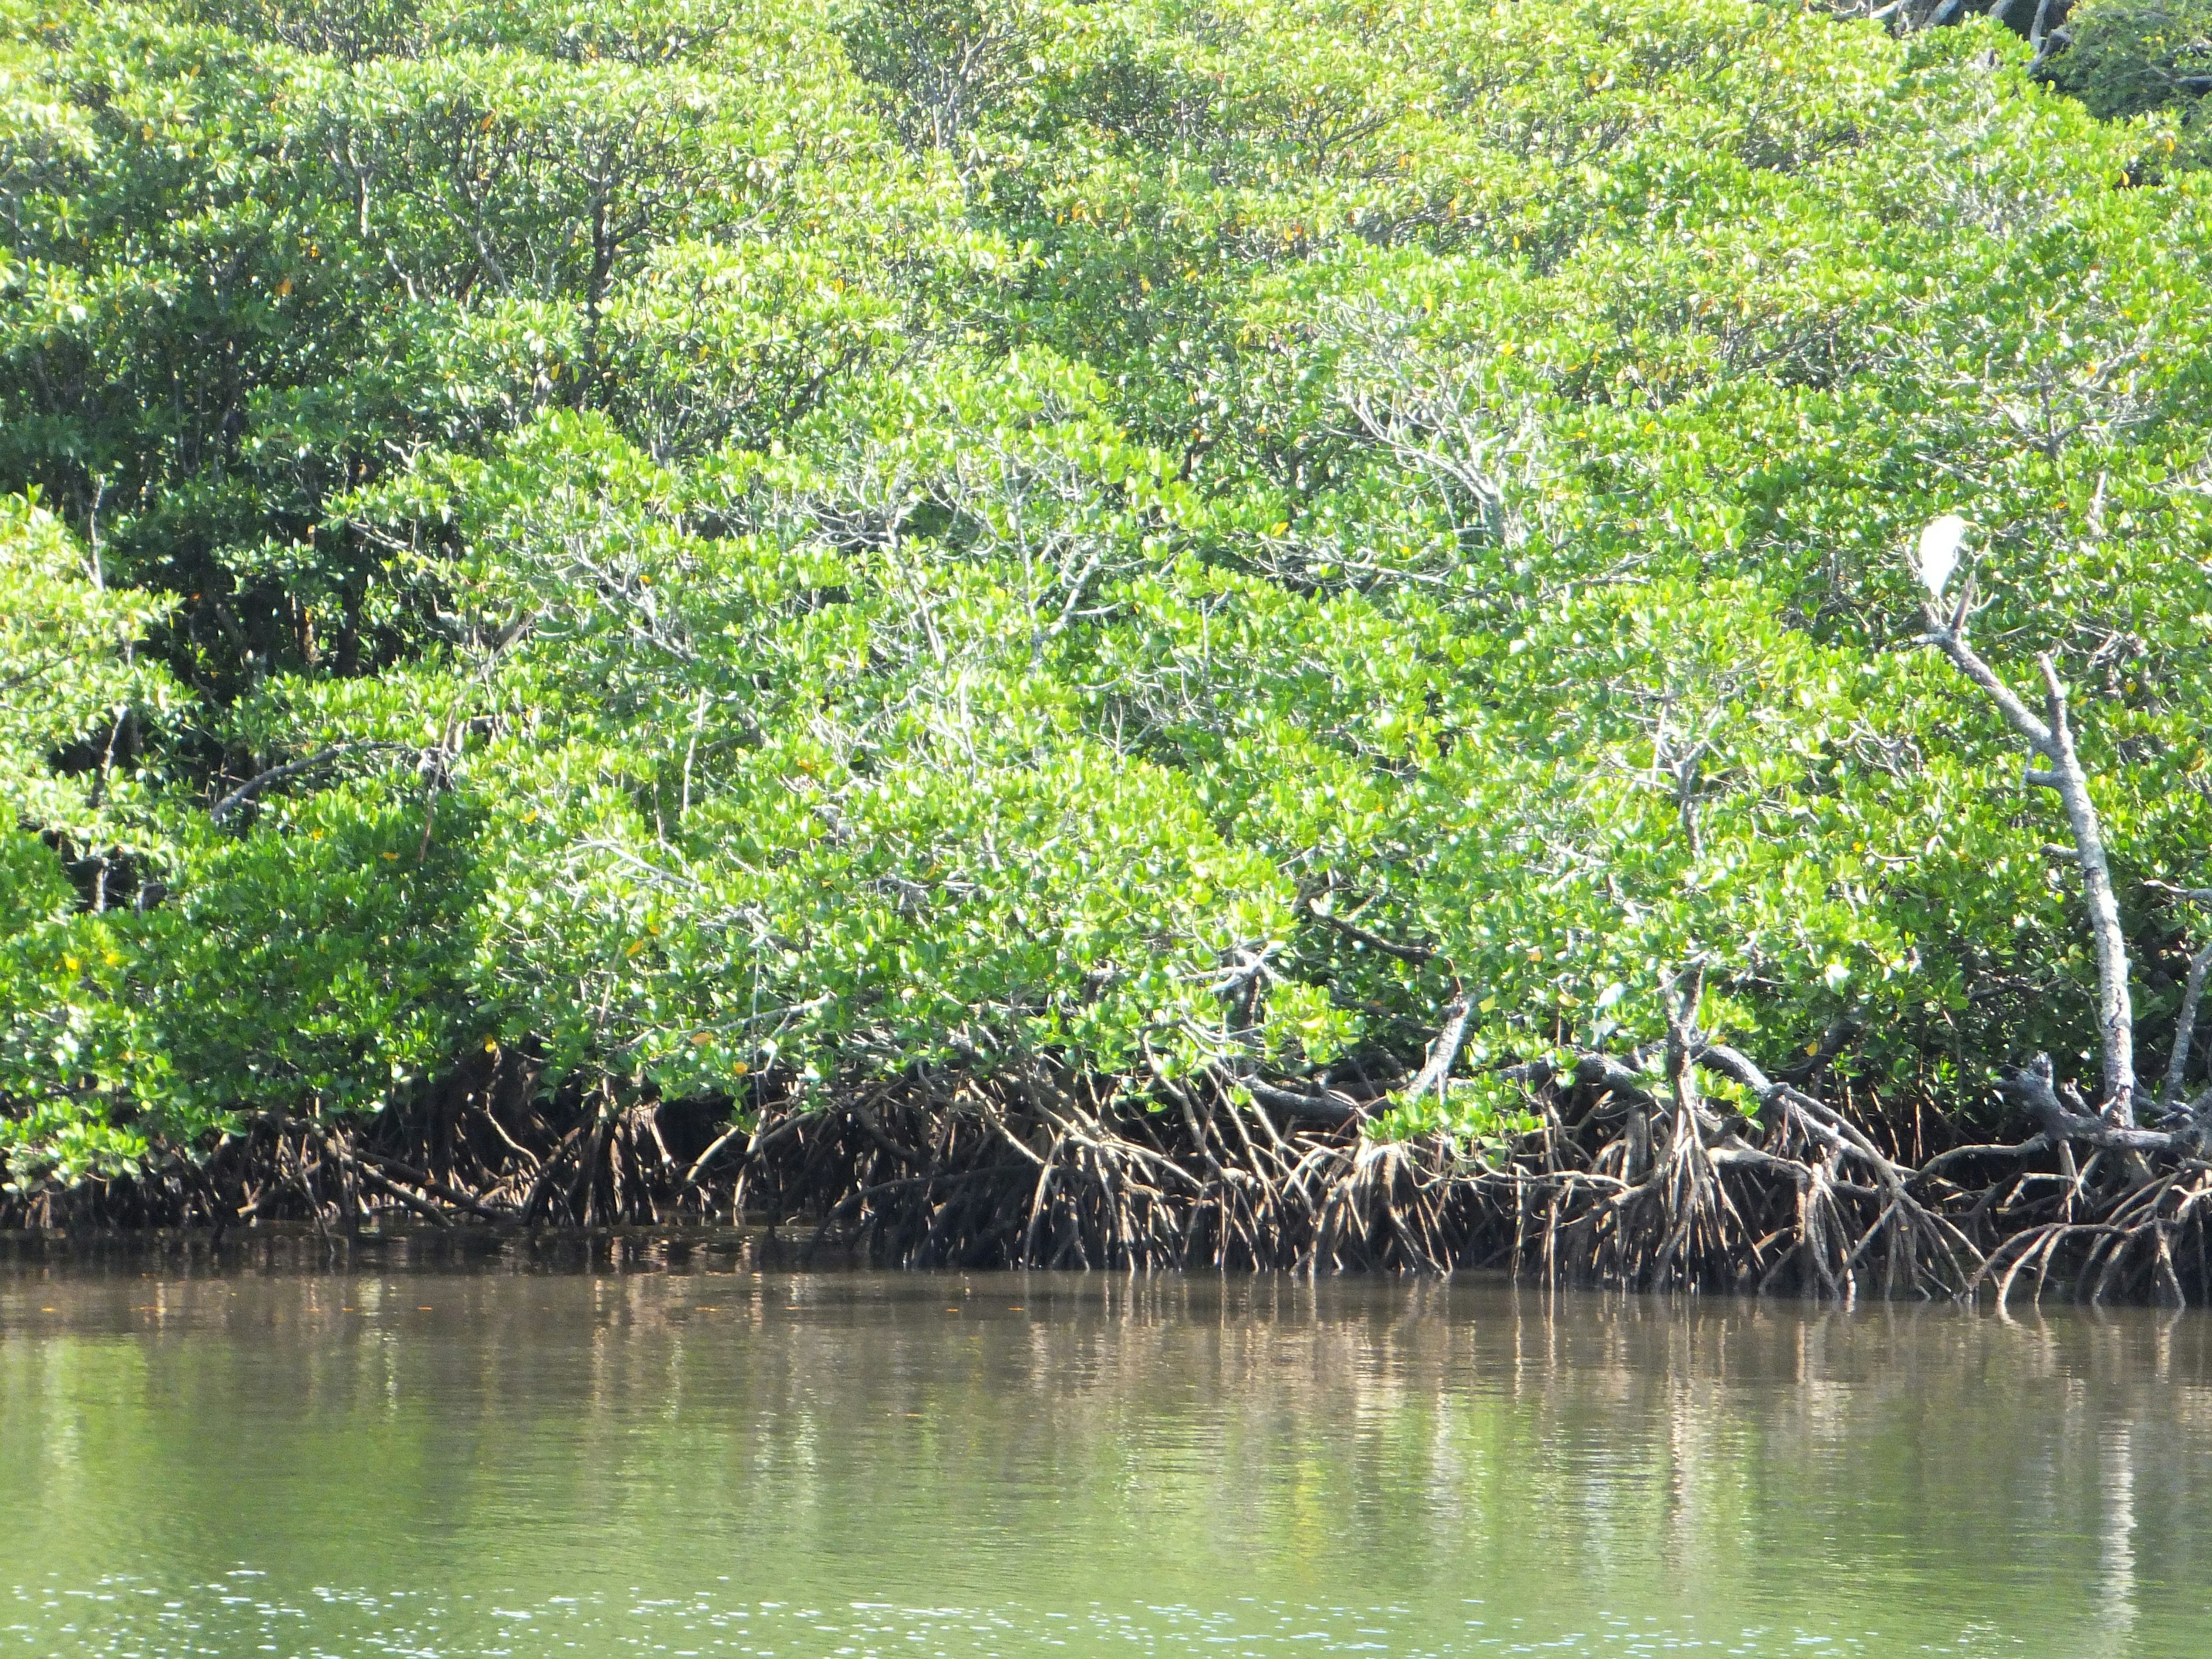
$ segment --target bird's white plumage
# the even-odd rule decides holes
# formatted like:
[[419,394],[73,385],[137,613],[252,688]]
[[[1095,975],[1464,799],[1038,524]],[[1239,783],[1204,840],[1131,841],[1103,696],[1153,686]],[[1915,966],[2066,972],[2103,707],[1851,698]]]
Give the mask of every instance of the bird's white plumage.
[[1939,599],[1958,563],[1959,551],[1968,526],[1958,514],[1945,514],[1929,522],[1922,531],[1917,545],[1917,572],[1932,596]]

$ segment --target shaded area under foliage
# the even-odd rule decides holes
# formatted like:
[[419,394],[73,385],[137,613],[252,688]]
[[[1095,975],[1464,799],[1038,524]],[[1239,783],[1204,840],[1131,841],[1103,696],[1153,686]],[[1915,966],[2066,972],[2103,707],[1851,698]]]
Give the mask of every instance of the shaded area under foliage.
[[[1914,1146],[1917,1131],[1860,1118],[1693,1031],[1679,1031],[1660,1056],[1586,1054],[1522,1067],[1541,1126],[1510,1144],[1474,1148],[1440,1133],[1391,1142],[1364,1134],[1360,1106],[1326,1121],[1328,1102],[1228,1083],[1168,1086],[1147,1103],[1046,1066],[991,1078],[913,1073],[825,1107],[770,1103],[745,1132],[726,1129],[727,1102],[617,1105],[599,1093],[542,1100],[526,1057],[501,1055],[455,1078],[416,1109],[352,1125],[269,1115],[213,1150],[143,1176],[9,1198],[0,1224],[40,1228],[200,1226],[212,1230],[304,1222],[334,1239],[388,1218],[466,1232],[711,1226],[761,1221],[808,1260],[824,1248],[908,1267],[1446,1272],[1493,1267],[1565,1285],[1822,1297],[1998,1295],[2059,1283],[2086,1300],[2212,1301],[2212,1171],[2203,1115],[2184,1115],[2167,1130],[2119,1130],[2073,1110],[2033,1067],[2007,1084],[2035,1128],[2020,1142]],[[1699,1097],[1700,1073],[1739,1084],[1758,1105],[1751,1117]]]

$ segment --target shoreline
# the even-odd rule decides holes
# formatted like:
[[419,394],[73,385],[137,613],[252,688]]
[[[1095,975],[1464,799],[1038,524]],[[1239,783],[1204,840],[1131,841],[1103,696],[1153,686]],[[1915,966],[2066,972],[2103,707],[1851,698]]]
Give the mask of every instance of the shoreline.
[[1166,1099],[1147,1110],[1103,1080],[1038,1069],[1012,1079],[908,1074],[830,1103],[787,1097],[734,1129],[726,1103],[607,1103],[603,1097],[541,1100],[527,1066],[478,1067],[405,1110],[349,1122],[266,1115],[195,1159],[176,1154],[144,1176],[10,1194],[0,1206],[0,1260],[140,1244],[220,1251],[228,1240],[289,1237],[333,1246],[436,1239],[458,1255],[521,1239],[556,1255],[633,1243],[905,1267],[1449,1274],[1482,1269],[1559,1286],[1774,1296],[1830,1302],[2059,1296],[2100,1303],[2212,1303],[2212,1169],[2187,1135],[2130,1130],[2124,1146],[2094,1120],[2057,1120],[2019,1142],[1907,1147],[1888,1124],[1859,1119],[1715,1046],[1696,1063],[1746,1076],[1757,1117],[1699,1098],[1682,1065],[1669,1081],[1602,1054],[1521,1069],[1537,1127],[1504,1144],[1468,1145],[1439,1132],[1396,1142],[1367,1139],[1373,1106],[1227,1083],[1159,1085]]

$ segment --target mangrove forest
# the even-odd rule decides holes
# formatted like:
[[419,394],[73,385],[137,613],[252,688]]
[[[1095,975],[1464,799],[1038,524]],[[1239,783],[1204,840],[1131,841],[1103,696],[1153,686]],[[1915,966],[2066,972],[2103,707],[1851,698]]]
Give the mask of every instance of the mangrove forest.
[[2212,6],[2207,0],[1903,0],[1877,7],[1693,0],[0,0],[0,1226],[240,1228],[755,1226],[890,1264],[1443,1272],[1490,1266],[1562,1283],[1804,1294],[2212,1300]]

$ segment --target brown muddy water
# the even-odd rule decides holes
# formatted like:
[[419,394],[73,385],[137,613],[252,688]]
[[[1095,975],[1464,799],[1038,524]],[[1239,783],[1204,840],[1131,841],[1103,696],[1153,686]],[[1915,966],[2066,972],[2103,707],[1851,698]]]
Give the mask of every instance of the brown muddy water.
[[769,1272],[709,1253],[680,1269],[381,1264],[311,1273],[283,1260],[0,1265],[0,1656],[789,1656],[1649,1654],[2212,1656],[2212,1319],[2141,1311],[2013,1319],[1946,1307],[1817,1308],[1546,1293],[1495,1282]]

